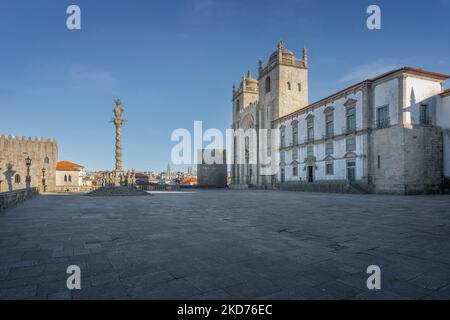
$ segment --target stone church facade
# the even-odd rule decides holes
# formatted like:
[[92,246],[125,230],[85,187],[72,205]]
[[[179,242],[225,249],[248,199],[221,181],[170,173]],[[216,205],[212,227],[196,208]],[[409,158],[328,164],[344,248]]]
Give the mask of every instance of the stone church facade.
[[[258,80],[253,79],[250,74],[243,78],[238,89],[233,89],[233,129],[279,129],[279,141],[275,144],[268,143],[266,150],[260,150],[261,141],[257,140],[258,158],[263,151],[277,161],[278,169],[272,176],[260,175],[262,165],[258,162],[254,164],[236,164],[231,167],[233,187],[278,187],[292,190],[349,190],[348,186],[364,192],[410,194],[438,191],[450,177],[450,90],[444,91],[445,80],[450,76],[443,74],[406,67],[389,72],[368,80],[362,81],[311,104],[308,101],[308,57],[305,49],[301,61],[280,42],[277,50],[271,56],[265,69],[260,61]],[[330,188],[320,189],[320,185]]]
[[45,179],[45,191],[55,191],[56,167],[58,156],[58,146],[54,139],[16,137],[1,135],[0,140],[0,192],[12,191],[26,188],[27,184],[26,180],[27,174],[26,158],[29,157],[33,160],[30,167],[30,174],[31,180],[30,187],[35,187],[42,191],[44,183],[43,179]]

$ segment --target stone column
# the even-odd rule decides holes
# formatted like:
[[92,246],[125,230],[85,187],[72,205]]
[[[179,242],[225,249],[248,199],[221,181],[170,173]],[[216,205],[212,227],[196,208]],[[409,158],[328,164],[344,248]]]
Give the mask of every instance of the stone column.
[[119,175],[123,171],[122,162],[122,149],[121,132],[121,128],[123,124],[122,114],[124,110],[123,110],[121,101],[118,98],[115,102],[116,106],[114,110],[115,120],[114,118],[114,123],[116,130],[115,156],[115,179],[114,183],[116,186],[120,185]]

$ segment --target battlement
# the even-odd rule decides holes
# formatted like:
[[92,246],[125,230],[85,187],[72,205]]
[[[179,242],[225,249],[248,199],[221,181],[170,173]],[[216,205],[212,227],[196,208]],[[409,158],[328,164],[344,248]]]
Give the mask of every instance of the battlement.
[[23,142],[36,144],[37,143],[53,144],[57,145],[57,141],[53,138],[49,138],[45,139],[44,137],[38,137],[30,138],[32,137],[18,136],[0,134],[0,142],[13,142],[11,143],[18,142]]

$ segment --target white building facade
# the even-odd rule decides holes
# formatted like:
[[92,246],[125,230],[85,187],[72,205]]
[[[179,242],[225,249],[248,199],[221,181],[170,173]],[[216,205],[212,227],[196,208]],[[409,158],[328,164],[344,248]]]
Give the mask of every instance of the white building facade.
[[91,182],[86,179],[87,174],[83,166],[67,161],[58,161],[56,168],[56,192],[78,192],[90,187],[91,187]]
[[[279,129],[280,143],[268,154],[279,159],[279,171],[271,177],[259,176],[261,164],[232,165],[232,181],[235,186],[253,185],[259,187],[275,186],[283,188],[305,190],[308,184],[335,186],[324,190],[348,190],[351,185],[356,191],[406,194],[438,191],[450,177],[450,92],[443,88],[448,75],[405,67],[353,85],[314,103],[308,104],[307,92],[297,96],[290,93],[293,89],[307,90],[307,57],[304,49],[303,71],[291,72],[296,66],[283,66],[279,60],[273,69],[282,68],[278,73],[284,75],[274,79],[277,90],[273,93],[279,97],[268,97],[264,87],[267,82],[265,73],[260,71],[258,82],[248,75],[237,91],[233,90],[233,128]],[[251,95],[247,93],[249,85],[257,90]]]

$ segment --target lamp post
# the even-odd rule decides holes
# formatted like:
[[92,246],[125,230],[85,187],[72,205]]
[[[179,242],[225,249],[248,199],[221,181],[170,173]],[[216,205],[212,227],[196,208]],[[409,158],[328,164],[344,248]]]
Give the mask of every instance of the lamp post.
[[46,169],[44,168],[42,168],[42,184],[43,192],[46,192],[46,181],[45,177]]
[[26,185],[27,188],[30,188],[31,183],[30,168],[30,167],[32,163],[32,159],[28,156],[25,160],[25,161],[27,168]]

